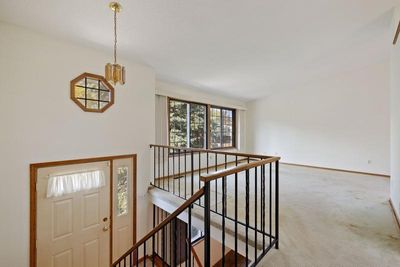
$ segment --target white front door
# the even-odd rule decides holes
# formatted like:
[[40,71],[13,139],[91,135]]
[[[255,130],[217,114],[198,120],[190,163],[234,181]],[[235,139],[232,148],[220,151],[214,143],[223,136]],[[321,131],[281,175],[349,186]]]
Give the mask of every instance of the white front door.
[[133,246],[133,226],[134,222],[133,205],[133,190],[137,190],[133,186],[133,173],[137,171],[133,169],[133,162],[132,158],[128,158],[124,159],[113,160],[113,234],[113,263]]
[[[101,162],[44,168],[38,169],[37,184],[37,267],[105,267],[110,265],[110,192],[109,161]],[[79,172],[83,170],[94,170],[102,170],[105,176],[105,184],[99,188],[85,190],[56,197],[47,197],[49,175],[65,173]]]

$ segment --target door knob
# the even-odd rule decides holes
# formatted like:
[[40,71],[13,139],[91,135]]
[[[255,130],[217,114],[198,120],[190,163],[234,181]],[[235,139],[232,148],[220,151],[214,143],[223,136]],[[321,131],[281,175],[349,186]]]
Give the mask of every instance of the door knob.
[[104,233],[105,232],[109,230],[109,227],[108,226],[104,226],[103,229]]

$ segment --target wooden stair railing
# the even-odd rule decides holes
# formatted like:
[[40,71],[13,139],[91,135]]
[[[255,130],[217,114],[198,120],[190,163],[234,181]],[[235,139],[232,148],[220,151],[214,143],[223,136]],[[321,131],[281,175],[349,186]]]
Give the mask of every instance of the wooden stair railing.
[[[175,266],[183,264],[188,267],[199,265],[192,257],[192,209],[195,205],[203,208],[204,232],[204,258],[201,263],[206,267],[211,267],[211,238],[221,241],[221,253],[222,257],[218,264],[222,266],[256,266],[273,247],[279,248],[279,157],[215,150],[182,148],[160,145],[150,145],[153,152],[153,186],[171,193],[186,200],[183,204],[170,215],[166,215],[158,225],[155,224],[156,212],[153,204],[153,229],[112,265],[115,266],[138,266],[140,257],[151,259],[152,266],[156,266],[156,259],[163,261],[162,265]],[[186,211],[186,230],[181,230],[181,220],[177,217]],[[211,223],[215,223],[215,218],[221,221],[219,230],[213,228],[216,233],[211,233]],[[226,239],[228,234],[233,236],[233,243],[227,244]],[[186,241],[182,250],[182,235]],[[146,259],[140,265],[146,266]],[[212,213],[214,222],[210,220]]]
[[[170,266],[176,266],[177,257],[176,255],[172,255],[174,251],[171,247],[176,245],[178,232],[174,230],[178,216],[184,212],[187,212],[188,216],[188,225],[187,238],[190,238],[191,220],[191,207],[195,201],[201,198],[204,194],[204,188],[201,188],[190,198],[181,205],[178,209],[168,216],[159,224],[154,228],[116,261],[113,263],[113,267],[130,266],[137,266],[139,263],[141,258],[147,258],[151,259],[152,263],[155,263],[155,257],[159,257],[166,262],[167,257],[170,262]],[[188,259],[190,259],[191,250],[189,247],[185,249],[189,252]],[[146,260],[140,264],[146,266]]]

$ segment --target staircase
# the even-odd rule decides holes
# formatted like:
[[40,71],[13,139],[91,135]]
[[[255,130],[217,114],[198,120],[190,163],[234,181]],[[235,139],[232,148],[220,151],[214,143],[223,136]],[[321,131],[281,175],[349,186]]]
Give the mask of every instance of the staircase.
[[112,265],[115,266],[251,266],[256,266],[273,247],[279,247],[279,157],[213,150],[171,147],[162,145],[151,145],[152,152],[153,180],[149,191],[153,204],[153,229]]

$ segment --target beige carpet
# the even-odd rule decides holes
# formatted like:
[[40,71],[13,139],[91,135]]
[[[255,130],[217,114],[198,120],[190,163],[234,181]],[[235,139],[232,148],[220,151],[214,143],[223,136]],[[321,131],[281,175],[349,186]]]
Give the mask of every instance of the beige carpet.
[[[365,267],[374,266],[400,266],[400,231],[396,224],[388,202],[389,196],[389,179],[382,177],[285,165],[281,163],[280,174],[280,249],[271,251],[264,257],[259,266],[349,266]],[[242,173],[239,177],[239,219],[244,220],[245,212],[244,176]],[[228,213],[233,217],[233,177],[227,177]],[[175,191],[179,192],[178,183],[183,197],[184,193],[185,178],[175,180]],[[218,210],[221,211],[222,192],[221,181],[218,185]],[[211,203],[215,203],[215,188],[214,183],[211,188]],[[250,211],[254,206],[254,190],[252,190],[250,200]],[[198,175],[195,179],[194,191],[198,190]],[[187,180],[187,194],[189,193],[190,181],[189,176]],[[249,220],[254,224],[254,217]],[[172,179],[170,185],[172,191]]]
[[388,202],[389,194],[389,179],[380,177],[300,167],[281,165],[281,203],[281,224],[280,249],[271,251],[262,261],[260,266],[358,266],[362,267],[373,266],[400,266],[400,232],[395,222]]

